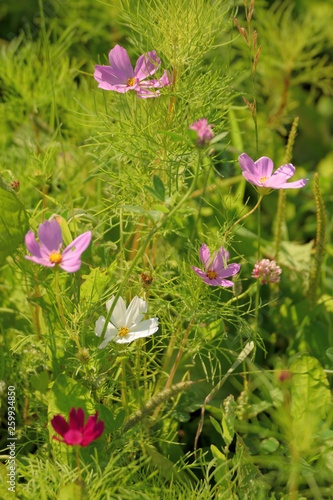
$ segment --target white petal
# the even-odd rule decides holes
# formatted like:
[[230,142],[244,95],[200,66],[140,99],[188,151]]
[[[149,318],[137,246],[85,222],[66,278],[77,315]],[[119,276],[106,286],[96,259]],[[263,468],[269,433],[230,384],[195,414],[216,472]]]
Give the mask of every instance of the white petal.
[[116,304],[112,314],[111,317],[111,321],[118,329],[125,325],[126,319],[126,306],[124,300],[120,297],[119,297]]
[[107,312],[109,311],[113,303],[115,297],[113,296],[106,302],[106,306]]
[[100,337],[103,330],[103,329],[105,322],[105,317],[101,315],[95,323],[95,334]]
[[146,337],[151,335],[158,330],[158,318],[153,318],[144,321],[136,325],[131,328],[129,333],[122,337],[117,337],[115,340],[116,343],[128,343],[138,339]]
[[100,349],[104,348],[112,339],[110,338],[105,338],[104,341],[97,347]]
[[126,324],[124,325],[128,328],[130,328],[132,324],[136,324],[140,322],[143,318],[148,308],[148,303],[146,302],[142,299],[137,296],[135,296],[132,300],[127,310]]
[[[99,317],[95,324],[95,334],[100,337],[102,333],[105,323],[105,318],[106,317],[103,316]],[[105,339],[107,338],[110,340],[115,337],[118,333],[118,329],[115,327],[110,323],[109,322],[105,333]]]

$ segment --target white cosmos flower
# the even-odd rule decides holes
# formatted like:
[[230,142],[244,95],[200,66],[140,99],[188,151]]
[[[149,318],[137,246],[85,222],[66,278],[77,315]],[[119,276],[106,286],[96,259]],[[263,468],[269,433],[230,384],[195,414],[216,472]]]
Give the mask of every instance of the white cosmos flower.
[[[150,336],[158,330],[158,318],[154,318],[141,321],[148,309],[148,303],[136,295],[132,300],[127,309],[124,300],[120,296],[113,311],[105,333],[105,338],[98,348],[102,349],[112,340],[119,344],[131,342],[139,338]],[[105,323],[105,316],[100,316],[95,324],[95,334],[100,337],[102,333]],[[107,311],[109,311],[114,299],[114,295],[106,304]]]

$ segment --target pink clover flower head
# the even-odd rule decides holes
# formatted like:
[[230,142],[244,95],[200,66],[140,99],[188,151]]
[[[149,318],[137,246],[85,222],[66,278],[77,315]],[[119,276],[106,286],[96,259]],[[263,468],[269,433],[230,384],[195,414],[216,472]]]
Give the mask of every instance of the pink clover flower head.
[[123,47],[117,45],[109,52],[109,58],[110,66],[103,66],[95,65],[94,79],[99,83],[98,87],[107,90],[112,90],[121,93],[125,93],[131,90],[136,91],[139,98],[144,98],[157,97],[160,93],[158,89],[170,85],[170,80],[166,69],[160,79],[145,80],[154,74],[156,70],[160,67],[161,61],[157,56],[156,51],[152,51],[142,55],[138,59],[134,71],[127,52]]
[[61,415],[57,415],[51,420],[51,424],[56,433],[60,435],[63,439],[53,436],[55,440],[66,443],[67,445],[74,446],[80,445],[80,446],[84,447],[88,445],[93,441],[101,436],[104,431],[105,426],[104,421],[97,421],[98,417],[98,412],[96,412],[94,416],[89,416],[85,425],[84,426],[85,416],[83,409],[79,407],[77,410],[73,406],[69,413],[69,424]]
[[235,263],[227,265],[230,254],[223,247],[218,251],[214,253],[213,257],[211,257],[210,251],[207,245],[203,244],[200,249],[200,258],[203,264],[204,270],[191,266],[197,275],[201,277],[206,284],[213,286],[217,286],[230,287],[234,285],[232,281],[225,279],[238,273],[240,269],[240,264],[235,264]]
[[[110,322],[108,323],[103,342],[99,345],[99,349],[103,348],[112,340],[119,344],[128,343],[138,339],[153,335],[158,329],[158,318],[147,319],[143,321],[142,320],[148,308],[148,303],[141,298],[135,296],[127,308],[124,300],[120,296],[111,315]],[[105,320],[105,316],[100,316],[95,324],[95,334],[100,337],[104,328]],[[114,302],[114,296],[105,304],[108,312]]]
[[213,129],[212,131],[213,124],[208,125],[207,118],[204,118],[200,119],[189,126],[190,129],[196,131],[198,138],[197,145],[201,147],[207,145],[211,140],[214,136]]
[[294,175],[296,168],[291,164],[287,164],[280,167],[273,173],[274,163],[269,157],[261,157],[255,163],[246,153],[242,153],[239,157],[238,160],[243,172],[242,173],[246,180],[259,188],[258,191],[267,194],[273,189],[287,189],[291,188],[294,189],[304,187],[309,179],[303,179],[305,178],[292,182],[286,182]]
[[31,230],[25,235],[25,242],[28,250],[33,256],[26,255],[25,258],[43,266],[49,267],[53,267],[57,265],[62,269],[70,273],[75,272],[81,268],[81,254],[89,246],[91,239],[91,231],[87,231],[76,238],[62,251],[62,234],[60,224],[54,219],[40,224],[38,230],[39,243],[36,241],[34,232]]
[[261,284],[268,284],[268,282],[275,283],[280,282],[280,275],[282,272],[281,267],[277,266],[274,260],[270,261],[269,259],[262,259],[260,262],[256,263],[254,268],[252,272],[252,277],[256,279],[261,279]]

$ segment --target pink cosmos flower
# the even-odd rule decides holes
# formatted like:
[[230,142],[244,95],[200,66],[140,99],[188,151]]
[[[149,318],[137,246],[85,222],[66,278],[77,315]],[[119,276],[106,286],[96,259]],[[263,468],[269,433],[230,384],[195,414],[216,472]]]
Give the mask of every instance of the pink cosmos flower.
[[62,252],[62,236],[61,227],[55,219],[40,224],[38,230],[39,243],[36,241],[34,232],[31,230],[25,235],[25,242],[28,250],[33,256],[25,256],[25,258],[41,265],[48,267],[53,267],[58,264],[61,269],[71,273],[76,272],[81,266],[81,255],[91,242],[91,231],[87,231],[76,238]]
[[83,447],[87,446],[94,440],[100,437],[104,431],[105,424],[101,420],[97,422],[98,416],[98,412],[96,412],[94,416],[89,416],[85,425],[84,426],[85,416],[83,409],[79,407],[77,410],[73,406],[69,413],[69,424],[61,415],[57,415],[51,420],[51,424],[57,434],[59,434],[63,439],[53,436],[55,440],[66,443],[68,445],[75,446],[79,445]]
[[288,183],[286,182],[295,174],[295,167],[291,164],[284,165],[280,167],[273,173],[274,163],[269,157],[261,157],[255,163],[246,153],[242,153],[239,157],[238,161],[243,171],[243,175],[248,182],[260,188],[279,189],[296,188],[300,188],[306,185],[308,179],[303,179]]
[[156,97],[160,94],[159,90],[154,90],[171,84],[166,69],[160,79],[145,80],[154,74],[156,70],[160,67],[161,61],[157,56],[156,51],[149,52],[140,56],[138,60],[134,72],[127,51],[122,47],[116,45],[109,53],[110,66],[103,66],[95,65],[94,79],[99,83],[98,87],[107,90],[112,90],[121,93],[125,93],[131,90],[136,90],[138,98],[143,98]]
[[204,271],[196,267],[191,266],[198,276],[200,276],[207,285],[216,286],[218,285],[226,287],[230,287],[235,284],[231,281],[224,279],[231,276],[232,276],[239,272],[241,266],[238,264],[234,264],[226,265],[230,255],[223,247],[218,251],[214,253],[213,257],[211,257],[210,251],[207,245],[203,244],[200,249],[200,258],[203,264],[205,270]]
[[261,284],[268,284],[268,282],[276,283],[280,281],[280,275],[282,272],[281,267],[277,266],[274,260],[270,261],[269,259],[263,259],[258,263],[256,263],[254,268],[252,272],[252,277],[257,279],[261,279]]
[[213,138],[214,134],[212,130],[213,124],[208,125],[207,120],[206,118],[202,118],[195,122],[191,125],[188,127],[192,130],[196,130],[198,137],[197,145],[199,146],[203,146],[209,143],[212,138]]

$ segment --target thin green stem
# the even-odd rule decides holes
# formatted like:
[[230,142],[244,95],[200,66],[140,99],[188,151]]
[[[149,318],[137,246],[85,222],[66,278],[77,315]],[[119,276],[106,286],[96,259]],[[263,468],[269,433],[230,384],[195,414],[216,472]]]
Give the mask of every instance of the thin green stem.
[[[257,283],[256,295],[255,312],[255,326],[256,332],[258,332],[259,318],[259,307],[260,293],[259,295],[260,289],[260,280],[258,280]],[[260,206],[259,206],[257,214],[257,221],[258,229],[257,227],[258,237],[258,259],[258,263],[260,262],[261,254],[261,215]]]
[[133,271],[138,262],[143,255],[150,241],[153,237],[166,223],[181,207],[190,196],[194,189],[196,184],[199,173],[201,161],[201,156],[198,151],[198,161],[196,166],[195,171],[190,188],[188,190],[176,206],[174,206],[166,216],[162,219],[157,222],[147,236],[142,246],[138,251],[133,259],[131,264],[124,277],[118,289],[118,291],[106,317],[105,323],[101,335],[101,339],[104,339],[105,333],[112,314],[118,300],[125,286],[129,277]]
[[243,216],[234,223],[225,234],[224,236],[225,240],[226,238],[231,232],[236,225],[243,220],[253,213],[259,206],[261,201],[263,197],[263,195],[260,195],[257,203],[252,210]]
[[126,372],[125,363],[123,359],[121,360],[122,374],[121,391],[124,409],[125,409],[126,417],[128,414],[128,401],[126,387]]
[[79,482],[81,483],[82,481],[81,470],[79,454],[79,446],[75,446],[76,460],[78,470]]

